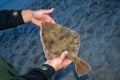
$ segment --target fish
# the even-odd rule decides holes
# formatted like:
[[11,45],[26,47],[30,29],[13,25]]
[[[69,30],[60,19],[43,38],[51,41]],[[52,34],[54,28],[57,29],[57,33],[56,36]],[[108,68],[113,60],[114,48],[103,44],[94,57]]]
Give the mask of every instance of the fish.
[[43,21],[42,26],[40,30],[40,33],[41,41],[44,53],[46,58],[49,60],[60,56],[63,51],[68,51],[68,56],[67,54],[66,58],[72,60],[75,65],[75,69],[77,73],[77,74],[79,77],[89,72],[91,69],[90,65],[85,61],[76,55],[78,55],[78,53],[80,45],[80,35],[75,31],[69,28],[65,27],[60,24],[57,23],[53,24],[49,22],[44,22]]

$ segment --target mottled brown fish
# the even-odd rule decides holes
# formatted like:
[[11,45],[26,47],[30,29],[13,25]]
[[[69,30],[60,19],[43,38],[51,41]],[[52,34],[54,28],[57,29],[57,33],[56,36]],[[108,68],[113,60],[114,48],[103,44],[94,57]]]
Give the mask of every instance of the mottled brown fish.
[[67,52],[68,50],[68,54],[66,58],[68,58],[72,60],[75,64],[75,68],[78,75],[78,76],[82,76],[82,75],[87,73],[87,72],[91,70],[91,67],[83,60],[77,56],[80,44],[80,38],[78,34],[74,31],[68,28],[61,26],[63,25],[57,24],[53,24],[46,22],[45,21],[42,25],[42,28],[40,32],[41,40],[44,52],[47,59],[50,59],[60,56],[62,52],[66,50]]

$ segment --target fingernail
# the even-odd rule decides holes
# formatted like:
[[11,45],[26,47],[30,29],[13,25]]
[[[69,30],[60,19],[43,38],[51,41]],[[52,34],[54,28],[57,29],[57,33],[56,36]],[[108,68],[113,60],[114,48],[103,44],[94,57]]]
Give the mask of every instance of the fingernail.
[[69,53],[67,51],[63,51],[67,54]]

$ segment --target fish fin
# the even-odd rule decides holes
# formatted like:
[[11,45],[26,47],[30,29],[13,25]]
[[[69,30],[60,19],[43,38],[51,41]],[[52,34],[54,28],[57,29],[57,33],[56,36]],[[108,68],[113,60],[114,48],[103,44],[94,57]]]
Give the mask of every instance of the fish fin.
[[83,60],[83,59],[77,57],[74,59],[77,59],[73,61],[75,61],[75,69],[79,77],[87,73],[91,70],[91,68],[88,63]]

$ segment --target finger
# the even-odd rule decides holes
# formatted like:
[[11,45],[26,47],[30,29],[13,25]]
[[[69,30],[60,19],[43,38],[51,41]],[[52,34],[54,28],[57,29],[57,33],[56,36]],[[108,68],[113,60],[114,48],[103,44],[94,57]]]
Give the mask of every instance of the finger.
[[72,60],[66,59],[65,61],[64,59],[63,65],[64,63],[64,68],[68,67],[72,62]]
[[56,58],[58,56],[51,54],[53,53],[49,53],[49,55],[48,55],[50,60]]
[[51,23],[55,24],[56,22],[52,19],[51,18],[50,23]]
[[44,14],[51,14],[54,10],[54,8],[52,8],[48,10],[42,10],[41,12]]
[[53,18],[48,15],[44,15],[41,19],[42,19],[42,22],[49,22],[53,24],[57,23],[53,20],[55,19],[51,19]]
[[41,10],[33,11],[33,13],[32,13],[34,17],[40,19],[38,18],[42,18],[42,15],[47,15],[53,12],[54,10],[54,8],[52,8],[48,10]]
[[46,22],[49,22],[55,24],[55,23],[54,19],[51,19],[53,18],[48,15],[44,15],[45,20],[44,18],[45,23]]
[[55,20],[50,17],[49,20],[50,23],[55,24],[57,22],[53,21]]
[[69,52],[66,51],[62,52],[61,57],[60,55],[61,60],[64,60],[68,53]]

